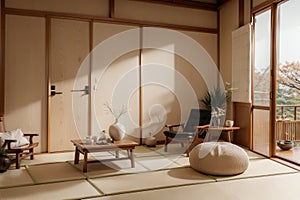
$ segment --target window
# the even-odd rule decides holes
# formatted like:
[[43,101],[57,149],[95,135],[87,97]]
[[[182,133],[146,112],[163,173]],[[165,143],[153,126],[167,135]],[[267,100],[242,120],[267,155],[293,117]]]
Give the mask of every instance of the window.
[[255,55],[254,72],[253,79],[254,101],[254,105],[269,106],[270,76],[270,53],[271,31],[271,11],[269,10],[255,16]]

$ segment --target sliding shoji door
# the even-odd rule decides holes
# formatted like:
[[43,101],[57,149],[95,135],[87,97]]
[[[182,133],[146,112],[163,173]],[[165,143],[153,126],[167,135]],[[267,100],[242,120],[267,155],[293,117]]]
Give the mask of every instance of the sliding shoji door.
[[78,76],[78,71],[86,65],[89,66],[89,60],[86,59],[89,53],[89,22],[63,19],[51,19],[51,24],[49,65],[50,89],[53,93],[49,97],[49,130],[48,143],[50,152],[57,151],[73,150],[74,148],[70,141],[71,139],[84,138],[88,134],[89,120],[88,112],[89,100],[89,93],[84,90],[85,86],[89,87],[89,71]]
[[139,28],[134,26],[111,24],[107,24],[95,22],[93,25],[93,51],[91,55],[92,59],[91,83],[92,85],[92,134],[97,134],[102,130],[108,131],[108,128],[115,120],[113,116],[105,105],[109,104],[117,113],[123,107],[127,112],[119,118],[119,122],[123,124],[126,128],[126,136],[138,142],[140,134],[140,68],[139,64],[140,48],[139,50],[140,40],[139,42],[140,35]]
[[38,17],[19,16],[13,15],[5,15],[6,19],[5,36],[6,40],[5,41],[5,121],[6,129],[9,130],[20,128],[25,132],[32,132],[39,133],[39,137],[36,137],[35,140],[41,142],[36,151],[46,151],[47,127],[46,118],[47,120],[47,94],[45,90],[46,86],[45,49],[45,19]]

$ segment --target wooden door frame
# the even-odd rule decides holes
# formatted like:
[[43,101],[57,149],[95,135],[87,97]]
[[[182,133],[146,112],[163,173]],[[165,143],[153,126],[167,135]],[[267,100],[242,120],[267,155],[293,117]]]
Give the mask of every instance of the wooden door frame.
[[[250,149],[256,152],[255,150],[254,149],[254,111],[255,109],[260,110],[268,110],[270,111],[269,118],[269,148],[269,153],[268,157],[272,157],[274,153],[270,150],[273,149],[272,138],[272,117],[273,111],[272,113],[273,105],[273,100],[274,99],[270,98],[272,93],[272,70],[273,68],[272,63],[274,63],[270,60],[270,81],[271,81],[269,90],[270,94],[269,98],[270,102],[269,106],[266,106],[254,105],[254,82],[255,54],[255,16],[269,10],[271,11],[271,21],[272,19],[272,11],[270,7],[264,7],[264,8],[255,12],[254,13],[252,9],[252,17],[253,21],[252,30],[252,52],[251,61],[252,59],[251,66],[252,70],[251,71],[251,78],[252,82],[251,91],[251,97],[252,101],[251,110],[251,122],[252,120],[251,127],[251,147]],[[272,44],[272,22],[270,22],[271,24],[271,28],[270,26],[271,32],[270,39]],[[270,59],[272,58],[272,49],[270,49],[270,54]],[[260,152],[257,152],[258,153],[260,154]]]
[[[278,65],[277,57],[278,53],[277,42],[277,25],[278,21],[277,16],[278,4],[284,1],[282,0],[276,0],[264,3],[252,9],[252,18],[254,19],[257,14],[270,10],[271,14],[271,30],[270,41],[271,39],[270,46],[270,114],[269,135],[270,143],[269,147],[269,151],[270,157],[274,157],[276,153],[276,133],[275,135],[276,127],[275,129],[276,123],[276,109],[277,105],[276,101],[277,87],[277,63]],[[253,37],[252,46],[252,83],[253,83],[253,78],[255,54],[254,55],[255,49],[254,41],[255,35],[255,23],[253,24],[252,39]],[[252,113],[255,108],[259,108],[259,106],[252,106]],[[254,97],[253,90],[253,84],[252,85],[252,101]],[[253,131],[252,134],[252,148],[253,150]],[[252,116],[252,122],[253,120],[253,114]]]

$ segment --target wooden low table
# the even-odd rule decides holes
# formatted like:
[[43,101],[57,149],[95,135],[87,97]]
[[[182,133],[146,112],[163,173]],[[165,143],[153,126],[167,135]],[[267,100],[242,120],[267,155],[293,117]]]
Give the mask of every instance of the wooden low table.
[[[88,154],[89,153],[95,152],[99,152],[116,151],[116,158],[114,159],[106,159],[102,161],[105,161],[117,160],[130,159],[131,161],[131,167],[133,168],[135,167],[134,160],[134,150],[138,143],[129,140],[115,141],[114,143],[104,144],[94,144],[96,143],[91,144],[87,144],[85,140],[71,140],[75,147],[75,151],[74,164],[78,164],[79,163],[79,159],[80,153],[84,155],[83,166],[83,172],[87,172]],[[119,150],[127,150],[128,157],[120,158],[119,155]]]

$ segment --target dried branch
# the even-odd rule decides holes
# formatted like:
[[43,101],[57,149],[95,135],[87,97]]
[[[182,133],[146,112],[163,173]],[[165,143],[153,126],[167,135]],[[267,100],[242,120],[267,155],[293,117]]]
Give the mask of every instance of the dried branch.
[[105,105],[104,106],[108,109],[106,110],[109,111],[114,117],[117,122],[118,120],[123,114],[127,113],[127,110],[125,105],[122,105],[121,108],[113,108],[112,104],[111,104],[107,102],[103,104]]

